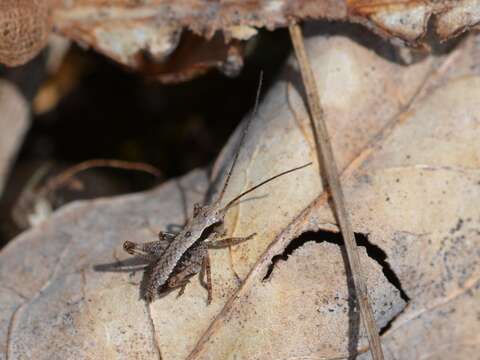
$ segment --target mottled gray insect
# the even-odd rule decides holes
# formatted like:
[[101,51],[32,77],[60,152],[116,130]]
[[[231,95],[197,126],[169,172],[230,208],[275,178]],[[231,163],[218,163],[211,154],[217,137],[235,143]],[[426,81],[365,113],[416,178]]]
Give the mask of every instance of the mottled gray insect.
[[160,232],[158,240],[153,242],[138,244],[126,240],[123,246],[128,253],[145,258],[149,263],[146,270],[143,293],[145,300],[149,302],[153,301],[156,295],[180,287],[181,289],[179,295],[181,295],[191,276],[201,272],[206,275],[206,285],[208,292],[208,304],[212,299],[212,286],[208,248],[219,248],[234,245],[250,239],[256,235],[255,233],[242,237],[222,238],[226,233],[223,225],[226,212],[232,207],[238,204],[242,197],[260,187],[277,178],[310,165],[310,163],[285,171],[259,183],[235,197],[225,205],[221,204],[224,195],[246,136],[251,121],[255,114],[258,103],[260,86],[259,85],[253,115],[249,119],[245,127],[236,153],[219,197],[210,205],[195,204],[192,218],[188,220],[182,230],[176,234],[164,232]]

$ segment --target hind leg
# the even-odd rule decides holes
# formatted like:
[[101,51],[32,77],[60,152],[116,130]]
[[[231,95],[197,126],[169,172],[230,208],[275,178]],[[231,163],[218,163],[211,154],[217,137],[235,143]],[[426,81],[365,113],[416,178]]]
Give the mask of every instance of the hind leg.
[[[200,278],[201,278],[203,283],[201,284],[206,288],[207,292],[207,305],[208,305],[212,302],[213,296],[213,289],[211,275],[211,268],[209,255],[207,251],[203,260],[202,265]],[[202,279],[207,278],[206,279],[206,281]]]
[[160,232],[158,236],[159,236],[159,240],[145,243],[137,243],[129,241],[125,241],[123,245],[124,250],[130,254],[133,255],[139,256],[148,260],[152,260],[157,259],[162,255],[170,243],[174,238],[175,234]]
[[178,294],[178,297],[182,296],[186,287],[186,285],[190,282],[190,278],[197,273],[201,272],[202,268],[202,263],[200,263],[195,261],[188,264],[186,264],[184,269],[174,275],[171,276],[167,282],[168,288],[176,288],[181,287],[181,288]]

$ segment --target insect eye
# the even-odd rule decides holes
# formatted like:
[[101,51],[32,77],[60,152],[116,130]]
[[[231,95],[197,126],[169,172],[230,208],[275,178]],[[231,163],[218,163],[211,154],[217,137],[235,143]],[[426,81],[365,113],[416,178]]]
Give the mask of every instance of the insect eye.
[[191,232],[189,231],[188,230],[185,234],[186,237],[190,237],[191,236]]

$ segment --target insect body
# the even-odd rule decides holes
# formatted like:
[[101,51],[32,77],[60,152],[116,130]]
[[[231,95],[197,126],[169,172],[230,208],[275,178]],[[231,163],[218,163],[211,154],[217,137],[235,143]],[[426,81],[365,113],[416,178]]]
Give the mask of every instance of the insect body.
[[[158,241],[140,244],[126,241],[123,247],[129,254],[142,256],[150,262],[146,269],[146,275],[143,287],[143,297],[150,303],[156,295],[174,288],[181,287],[181,295],[191,276],[203,271],[206,276],[206,285],[208,292],[208,304],[212,298],[212,292],[208,248],[219,248],[237,244],[252,238],[256,233],[244,237],[222,238],[225,234],[223,223],[226,212],[232,207],[238,204],[240,199],[247,194],[277,178],[310,165],[311,163],[280,173],[254,186],[235,197],[222,207],[221,203],[237,160],[252,118],[249,118],[242,135],[239,146],[230,168],[224,185],[218,199],[209,205],[203,205],[195,204],[192,218],[188,220],[183,229],[176,234],[160,232]],[[258,104],[258,92],[255,108]]]
[[214,204],[202,206],[195,204],[193,217],[188,221],[183,230],[176,234],[160,232],[158,241],[148,243],[138,244],[128,241],[124,242],[124,249],[130,254],[144,257],[151,262],[148,271],[144,292],[145,299],[150,302],[154,299],[155,294],[177,287],[182,287],[182,292],[190,277],[201,271],[203,266],[207,276],[208,302],[212,301],[210,271],[208,256],[208,248],[219,248],[237,244],[250,239],[257,234],[253,233],[245,237],[219,238],[225,235],[223,228],[224,217],[228,209],[238,204],[240,198],[263,185],[279,177],[308,166],[312,163],[308,163],[302,166],[285,171],[258,184],[237,196],[223,207],[219,205],[220,198]]

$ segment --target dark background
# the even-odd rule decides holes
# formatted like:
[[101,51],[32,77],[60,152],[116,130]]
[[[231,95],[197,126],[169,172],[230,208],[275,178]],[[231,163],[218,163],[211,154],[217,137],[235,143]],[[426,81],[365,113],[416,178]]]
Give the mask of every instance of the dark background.
[[[158,168],[163,173],[160,179],[141,172],[112,169],[90,169],[78,176],[84,186],[81,190],[58,189],[56,207],[70,201],[146,190],[170,178],[182,175],[195,168],[210,165],[240,121],[253,106],[261,70],[264,74],[263,94],[279,73],[291,49],[287,30],[283,29],[272,32],[260,32],[252,51],[246,56],[243,71],[235,78],[229,78],[215,70],[186,83],[174,85],[164,85],[125,68],[92,51],[86,51],[74,46],[69,52],[66,60],[72,63],[74,68],[75,84],[53,109],[45,113],[33,116],[32,124],[12,170],[0,204],[0,246],[4,245],[21,230],[11,220],[11,212],[19,193],[38,168],[49,163],[50,176],[70,166],[89,159],[108,158],[148,163]],[[46,80],[41,71],[31,73],[35,61],[21,69],[0,69],[0,75],[22,83],[26,97],[34,99],[36,84],[40,85]]]

